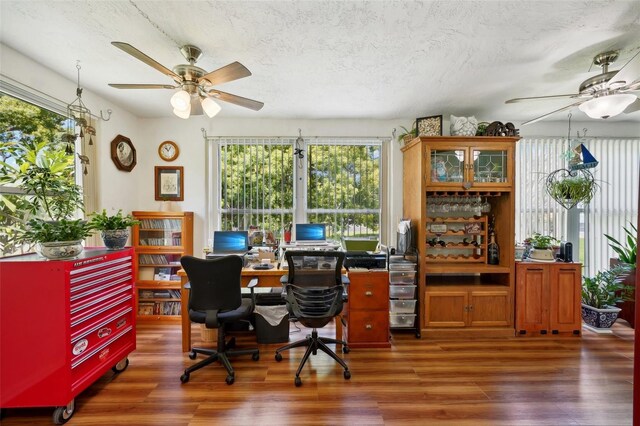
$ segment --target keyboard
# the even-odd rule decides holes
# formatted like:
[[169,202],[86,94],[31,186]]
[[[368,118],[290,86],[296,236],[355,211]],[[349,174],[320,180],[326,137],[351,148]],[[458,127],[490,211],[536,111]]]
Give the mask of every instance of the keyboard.
[[325,246],[329,245],[329,243],[325,241],[298,241],[293,244],[300,246]]

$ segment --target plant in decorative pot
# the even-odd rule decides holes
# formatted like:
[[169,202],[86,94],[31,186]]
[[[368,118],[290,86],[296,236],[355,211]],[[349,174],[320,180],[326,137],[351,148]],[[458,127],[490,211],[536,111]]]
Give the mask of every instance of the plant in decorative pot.
[[398,142],[404,142],[405,145],[418,136],[418,132],[415,121],[412,126],[411,130],[409,130],[405,127],[403,126],[399,126],[402,131],[397,137]]
[[108,215],[104,208],[101,213],[94,213],[90,215],[91,219],[90,224],[93,229],[100,230],[103,241],[106,247],[111,250],[123,249],[129,237],[129,226],[141,223],[129,214],[125,216],[120,209],[115,215]]
[[555,260],[553,249],[554,245],[556,245],[560,242],[557,238],[547,235],[543,235],[537,232],[525,240],[525,244],[529,245],[530,247],[528,254],[529,258],[536,261],[547,261],[551,262]]
[[629,265],[630,269],[629,273],[625,274],[623,283],[631,289],[630,293],[631,299],[623,301],[619,306],[621,310],[618,317],[627,321],[633,329],[635,326],[635,301],[633,300],[636,286],[635,271],[637,264],[637,228],[630,222],[630,229],[623,227],[625,233],[625,237],[621,242],[607,234],[604,234],[609,241],[609,245],[616,253],[618,257],[610,259],[610,266],[613,267],[619,264],[625,264]]
[[82,189],[73,181],[74,159],[63,152],[47,150],[45,141],[34,146],[25,145],[26,158],[30,161],[23,164],[13,172],[15,181],[21,189],[25,191],[28,201],[21,206],[24,211],[26,227],[19,236],[22,242],[30,244],[36,243],[39,253],[50,259],[58,259],[76,257],[83,249],[82,240],[88,236],[92,228],[85,220],[73,218],[76,213],[83,210],[83,202]]
[[629,287],[623,284],[624,276],[629,273],[630,269],[628,265],[621,264],[608,270],[598,272],[592,277],[583,277],[582,294],[582,318],[585,324],[598,331],[609,329],[616,320],[620,309],[615,305],[629,298]]

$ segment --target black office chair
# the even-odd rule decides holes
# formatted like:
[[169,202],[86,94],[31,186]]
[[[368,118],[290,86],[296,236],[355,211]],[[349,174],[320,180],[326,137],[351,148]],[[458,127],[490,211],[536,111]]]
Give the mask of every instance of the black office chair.
[[303,325],[312,329],[312,333],[303,340],[297,341],[277,349],[275,356],[276,361],[282,361],[281,352],[292,348],[306,346],[306,351],[297,369],[294,382],[296,386],[301,386],[300,372],[311,354],[316,355],[318,350],[325,352],[340,364],[344,369],[344,379],[350,379],[351,374],[347,365],[335,352],[328,347],[327,343],[343,344],[343,352],[348,353],[349,349],[346,341],[318,336],[317,328],[323,327],[341,312],[343,307],[344,288],[341,271],[344,259],[344,252],[330,251],[288,251],[284,252],[288,265],[288,275],[285,287],[287,306],[291,315]]
[[259,349],[231,350],[235,345],[235,338],[231,338],[229,342],[225,342],[225,330],[230,323],[249,318],[253,313],[255,305],[255,297],[252,289],[257,283],[257,279],[249,284],[251,291],[251,299],[241,297],[241,272],[243,265],[242,257],[231,255],[224,257],[206,260],[190,256],[183,256],[180,261],[189,279],[190,289],[188,308],[190,320],[197,323],[205,324],[207,328],[218,328],[217,349],[193,348],[189,354],[189,359],[195,359],[198,353],[210,356],[186,369],[180,379],[183,384],[189,381],[190,373],[218,360],[227,370],[226,384],[232,385],[235,379],[235,374],[228,358],[232,356],[251,354],[254,361],[259,360]]

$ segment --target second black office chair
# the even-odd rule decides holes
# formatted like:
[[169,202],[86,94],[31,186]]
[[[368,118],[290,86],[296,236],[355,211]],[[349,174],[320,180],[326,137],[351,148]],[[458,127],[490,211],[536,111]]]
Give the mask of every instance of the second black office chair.
[[185,370],[180,379],[183,384],[189,381],[190,373],[216,361],[220,361],[227,371],[226,383],[230,385],[235,381],[235,373],[229,361],[230,356],[251,354],[254,361],[259,360],[259,352],[257,348],[253,349],[233,350],[235,343],[235,337],[225,343],[225,330],[230,323],[249,318],[252,314],[255,306],[253,287],[257,284],[257,280],[249,285],[251,289],[251,299],[242,298],[241,291],[241,272],[243,265],[242,257],[232,255],[214,259],[206,260],[190,256],[183,256],[180,261],[188,277],[190,285],[190,294],[188,306],[190,321],[203,324],[208,328],[218,328],[217,349],[192,348],[189,357],[194,360],[199,353],[210,356]]
[[310,355],[316,355],[318,350],[325,352],[341,365],[344,369],[344,379],[350,379],[351,374],[347,365],[335,352],[328,347],[327,343],[343,344],[343,353],[349,353],[347,341],[318,336],[317,328],[323,327],[333,320],[342,311],[343,305],[344,289],[341,272],[344,258],[344,252],[294,251],[286,251],[285,255],[288,265],[288,278],[285,286],[287,306],[290,313],[303,325],[312,329],[312,333],[304,339],[284,346],[276,350],[275,358],[277,362],[282,360],[281,352],[292,348],[306,346],[306,351],[297,369],[294,382],[296,386],[301,386],[300,374]]

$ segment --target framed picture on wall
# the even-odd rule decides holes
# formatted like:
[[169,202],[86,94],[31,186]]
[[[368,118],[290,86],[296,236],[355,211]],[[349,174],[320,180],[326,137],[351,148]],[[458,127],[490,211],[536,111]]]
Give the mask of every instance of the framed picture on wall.
[[416,119],[416,124],[418,132],[418,136],[442,136],[442,114],[437,116],[431,116],[419,118]]
[[155,166],[155,200],[162,201],[183,201],[184,197],[184,185],[183,166]]

